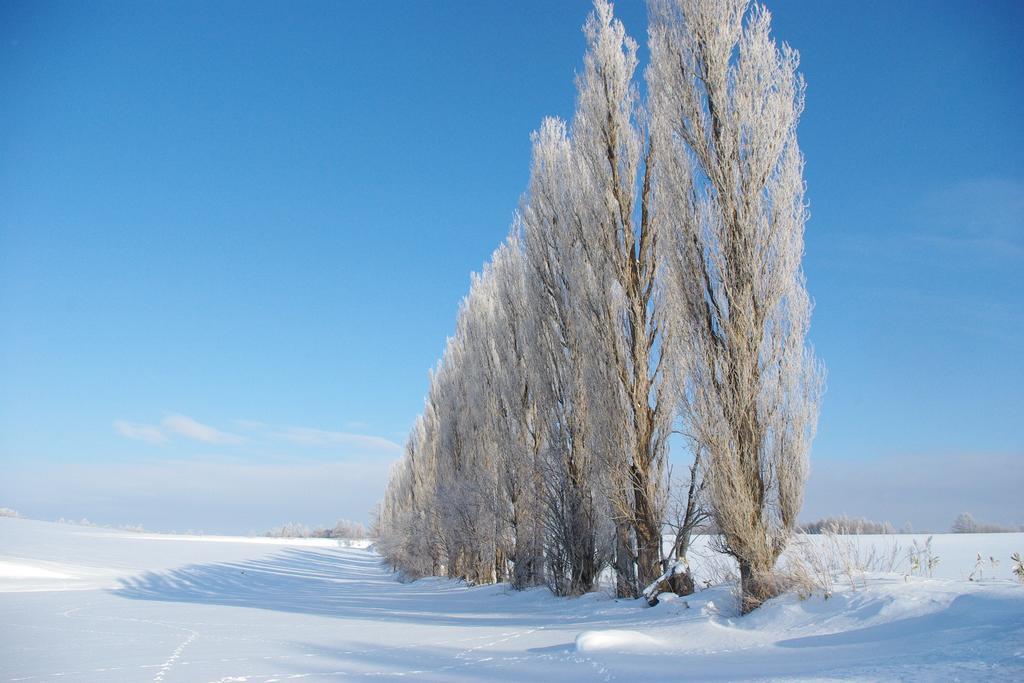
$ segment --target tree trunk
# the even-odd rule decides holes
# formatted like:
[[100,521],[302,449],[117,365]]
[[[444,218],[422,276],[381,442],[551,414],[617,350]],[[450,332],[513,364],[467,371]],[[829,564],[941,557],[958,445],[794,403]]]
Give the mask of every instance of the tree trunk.
[[[646,487],[637,482],[634,492],[636,515],[635,525],[637,541],[637,564],[640,586],[647,586],[661,575],[661,547],[660,523],[647,496]],[[642,478],[638,470],[634,476],[634,480]]]
[[[632,424],[635,440],[630,473],[633,488],[634,522],[636,536],[638,577],[641,588],[647,586],[661,575],[661,521],[657,500],[651,500],[659,486],[655,434],[655,408],[650,404],[653,381],[650,373],[651,351],[647,320],[650,315],[642,281],[650,266],[644,262],[647,253],[636,254],[631,246],[628,253],[630,266],[625,286],[631,303],[628,319],[632,375],[630,388],[633,414]],[[641,233],[641,243],[648,238]]]
[[675,594],[682,596],[690,595],[695,592],[695,584],[692,573],[688,568],[685,572],[677,574],[671,577],[668,582],[668,589]]
[[779,593],[777,582],[770,568],[756,567],[749,562],[740,559],[739,564],[741,588],[741,613],[746,614],[754,610],[766,601]]
[[642,595],[646,600],[648,605],[653,607],[659,603],[659,594],[666,592],[670,592],[680,595],[691,595],[694,591],[694,582],[692,573],[688,565],[684,563],[677,562],[666,569],[664,573],[643,589]]
[[495,579],[495,583],[500,583],[505,581],[507,577],[507,567],[505,555],[501,548],[495,547],[495,561],[494,565]]
[[616,521],[616,549],[615,560],[616,582],[616,596],[620,598],[637,598],[638,591],[633,552],[630,534],[630,525],[625,521]]

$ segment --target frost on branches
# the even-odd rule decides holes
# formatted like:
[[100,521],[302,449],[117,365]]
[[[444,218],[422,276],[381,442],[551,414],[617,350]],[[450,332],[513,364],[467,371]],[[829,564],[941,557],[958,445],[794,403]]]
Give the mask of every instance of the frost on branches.
[[[800,511],[823,374],[805,340],[811,310],[801,268],[804,223],[803,162],[795,134],[804,94],[795,52],[770,38],[770,13],[743,0],[652,2],[646,103],[639,96],[637,46],[604,0],[598,0],[584,28],[587,46],[572,122],[548,118],[534,135],[531,177],[508,237],[472,281],[400,463],[395,466],[376,523],[379,548],[391,564],[408,576],[442,575],[479,583],[507,581],[518,588],[544,584],[563,596],[592,591],[603,569],[613,569],[618,596],[634,597],[669,580],[687,590],[685,551],[697,522],[709,513],[722,533],[722,549],[740,562],[744,608],[753,608],[776,590],[772,572]],[[692,461],[689,480],[673,493],[666,468],[668,436],[674,427],[686,435]],[[661,543],[673,494],[684,499],[674,521],[675,541],[667,553]]]

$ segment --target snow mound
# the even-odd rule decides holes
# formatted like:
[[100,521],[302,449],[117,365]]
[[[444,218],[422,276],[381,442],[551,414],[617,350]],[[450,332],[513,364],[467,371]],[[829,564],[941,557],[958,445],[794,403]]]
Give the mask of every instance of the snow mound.
[[638,631],[620,630],[603,630],[601,631],[585,631],[576,636],[575,643],[575,651],[588,653],[609,651],[637,653],[664,649],[665,643],[647,634]]

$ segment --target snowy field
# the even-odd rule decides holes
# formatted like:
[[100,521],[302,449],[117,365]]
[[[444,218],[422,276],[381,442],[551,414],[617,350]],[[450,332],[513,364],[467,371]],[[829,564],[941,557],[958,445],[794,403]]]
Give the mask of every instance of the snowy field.
[[[1024,551],[1024,534],[936,536],[931,550],[941,558],[932,578],[905,577],[906,563],[894,573],[867,576],[853,589],[839,581],[831,598],[785,596],[740,619],[728,587],[712,587],[684,600],[671,596],[653,609],[598,593],[575,599],[555,599],[542,588],[515,594],[502,586],[472,588],[438,579],[399,584],[369,549],[339,547],[335,541],[142,534],[0,518],[0,679],[12,681],[252,681],[375,679],[382,677],[448,681],[691,680],[1024,680],[1024,587],[1011,580],[1009,554]],[[859,548],[877,544],[881,556],[895,540],[905,549],[911,537],[860,537]],[[979,552],[987,559],[983,581],[967,581]],[[722,570],[697,558],[698,579]]]

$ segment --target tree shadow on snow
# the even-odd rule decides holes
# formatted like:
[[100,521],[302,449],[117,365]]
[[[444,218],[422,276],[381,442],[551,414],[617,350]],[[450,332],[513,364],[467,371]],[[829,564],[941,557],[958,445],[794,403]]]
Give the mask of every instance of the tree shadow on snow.
[[398,583],[393,575],[381,569],[379,556],[359,551],[330,552],[289,548],[268,557],[246,561],[190,565],[174,570],[151,572],[120,580],[120,586],[109,592],[127,599],[245,607],[349,619],[356,618],[393,622],[474,626],[510,626],[536,624],[538,611],[549,611],[548,621],[568,623],[586,618],[585,613],[574,616],[574,610],[530,591],[513,595],[499,586],[471,588],[457,582],[439,579],[427,579],[407,584]]

